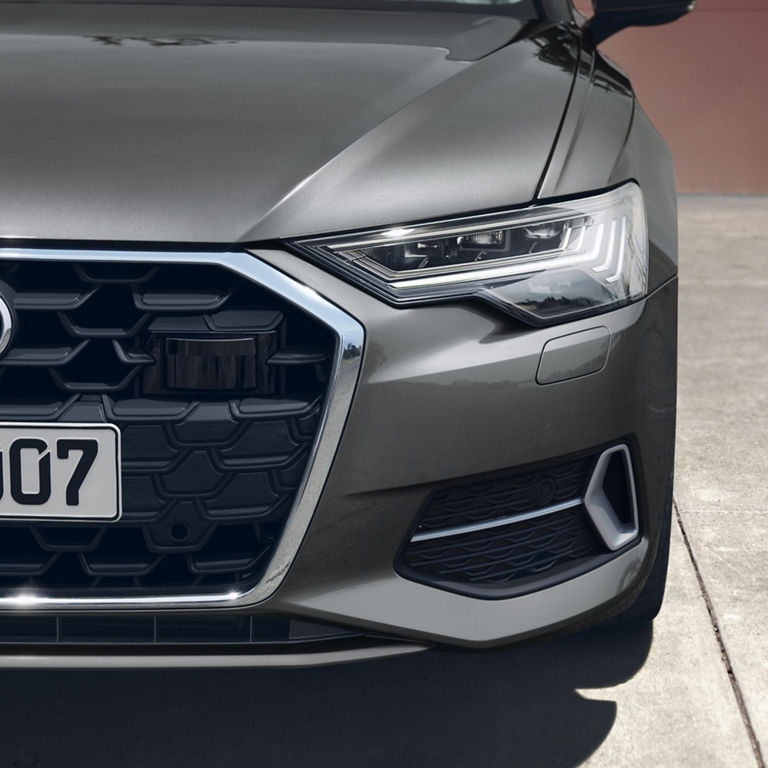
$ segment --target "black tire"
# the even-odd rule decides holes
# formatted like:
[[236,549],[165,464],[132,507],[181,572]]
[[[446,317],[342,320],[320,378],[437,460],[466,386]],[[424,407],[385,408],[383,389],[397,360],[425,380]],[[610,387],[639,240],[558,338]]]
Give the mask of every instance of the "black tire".
[[659,612],[663,601],[669,558],[672,512],[672,504],[668,503],[665,518],[662,524],[661,536],[655,560],[645,585],[633,604],[617,617],[617,622],[621,625],[645,623],[652,622]]

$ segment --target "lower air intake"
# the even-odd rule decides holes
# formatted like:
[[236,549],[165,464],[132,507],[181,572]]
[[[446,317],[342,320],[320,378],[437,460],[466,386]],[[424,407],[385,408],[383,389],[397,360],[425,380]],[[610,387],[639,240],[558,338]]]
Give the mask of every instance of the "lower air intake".
[[[604,454],[613,455],[614,448],[604,453],[559,463],[528,471],[510,473],[440,488],[427,501],[414,531],[398,557],[397,571],[406,578],[459,593],[488,598],[510,597],[546,587],[603,563],[611,557],[612,550],[595,524],[585,498],[599,473],[599,483],[603,483]],[[614,484],[610,490],[615,504],[627,508],[635,504],[633,487]],[[632,499],[618,498],[632,491]]]

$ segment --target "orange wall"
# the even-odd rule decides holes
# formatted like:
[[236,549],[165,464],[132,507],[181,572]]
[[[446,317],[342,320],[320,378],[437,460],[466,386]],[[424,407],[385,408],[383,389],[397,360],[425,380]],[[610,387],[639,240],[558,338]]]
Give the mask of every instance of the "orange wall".
[[[768,193],[768,0],[698,0],[696,9],[681,20],[665,26],[627,29],[604,42],[600,48],[628,72],[645,111],[672,148],[675,156],[678,190],[685,192]],[[589,0],[577,0],[576,4],[587,16],[592,15]]]

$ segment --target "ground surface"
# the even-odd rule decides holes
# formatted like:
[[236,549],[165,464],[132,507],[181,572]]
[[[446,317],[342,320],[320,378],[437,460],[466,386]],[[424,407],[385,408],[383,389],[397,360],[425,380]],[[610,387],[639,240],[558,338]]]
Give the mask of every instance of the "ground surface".
[[427,766],[611,766],[761,766],[760,748],[768,753],[768,520],[764,479],[768,465],[768,278],[764,253],[768,235],[768,198],[705,198],[681,200],[680,381],[676,519],[673,528],[669,585],[665,605],[652,630],[594,630],[567,638],[489,654],[429,653],[400,659],[316,670],[232,672],[2,672],[0,680],[0,767],[221,768],[292,766],[318,767]]

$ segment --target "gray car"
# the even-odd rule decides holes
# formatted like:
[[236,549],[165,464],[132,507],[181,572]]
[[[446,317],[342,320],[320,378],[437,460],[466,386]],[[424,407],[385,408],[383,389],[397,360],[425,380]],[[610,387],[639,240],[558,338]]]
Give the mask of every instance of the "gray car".
[[292,666],[402,654],[441,644],[483,648],[615,620],[651,621],[661,605],[668,557],[675,422],[677,256],[675,191],[670,153],[638,105],[627,77],[595,47],[622,26],[670,22],[690,9],[682,0],[599,0],[589,22],[566,0],[451,1],[213,0],[69,2],[0,2],[0,551],[0,664],[7,666]]

